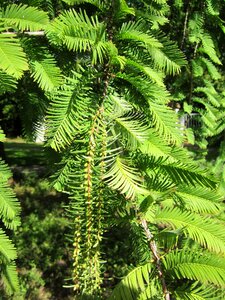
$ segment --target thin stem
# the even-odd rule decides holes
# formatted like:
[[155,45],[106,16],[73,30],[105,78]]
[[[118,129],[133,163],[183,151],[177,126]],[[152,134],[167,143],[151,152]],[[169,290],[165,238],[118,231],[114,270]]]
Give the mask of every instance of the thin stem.
[[181,49],[183,49],[184,43],[186,37],[187,27],[189,12],[189,0],[187,4],[187,8],[186,10],[184,23],[183,34],[181,44]]
[[157,246],[154,240],[153,239],[153,235],[149,229],[148,226],[147,221],[144,219],[142,219],[141,222],[142,227],[144,230],[146,236],[149,243],[149,247],[152,252],[158,273],[162,284],[162,288],[165,300],[170,300],[170,295],[168,290],[167,287],[162,269],[160,256],[158,252]]
[[[113,20],[114,8],[115,2],[116,1],[112,0],[111,5],[111,14],[108,16],[106,21],[108,25],[107,27],[108,39],[111,43],[113,39]],[[104,66],[104,80],[103,97],[103,101],[104,101],[107,95],[109,83],[111,76],[110,69],[110,65],[108,61]]]
[[43,31],[32,31],[16,32],[9,32],[5,31],[7,32],[2,32],[1,34],[9,35],[13,35],[17,34],[22,35],[22,34],[30,36],[44,36],[45,34],[45,32]]
[[[189,99],[188,103],[191,104],[192,102],[192,97],[194,85],[193,78],[194,76],[192,66],[191,67],[190,82],[190,88]],[[194,49],[193,57],[192,61],[193,60],[196,58],[198,46],[199,45],[197,42]]]

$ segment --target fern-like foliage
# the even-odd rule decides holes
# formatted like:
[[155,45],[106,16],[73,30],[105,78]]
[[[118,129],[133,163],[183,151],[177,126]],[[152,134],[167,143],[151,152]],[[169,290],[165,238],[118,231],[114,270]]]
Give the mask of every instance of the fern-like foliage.
[[[71,143],[75,138],[76,134],[82,133],[82,126],[85,124],[82,124],[84,115],[82,114],[89,109],[91,98],[86,98],[87,94],[90,93],[90,89],[88,85],[84,86],[81,85],[82,80],[86,80],[82,76],[78,74],[74,74],[73,78],[68,78],[63,86],[57,91],[52,95],[52,105],[49,111],[49,120],[48,124],[49,132],[49,142],[52,148],[59,150],[71,144]],[[84,103],[83,99],[85,96],[86,100]],[[55,107],[59,107],[56,111]]]
[[63,82],[61,71],[55,58],[49,50],[44,44],[44,40],[42,44],[37,41],[27,38],[22,38],[22,45],[28,57],[31,74],[34,81],[39,85],[40,89],[45,92],[49,92],[59,87]]
[[54,59],[51,55],[47,55],[44,59],[38,60],[40,61],[36,60],[32,63],[32,67],[33,71],[32,76],[34,79],[39,85],[42,90],[46,91],[50,91],[59,86],[62,82],[60,69],[55,65],[56,63]]
[[223,196],[219,193],[215,193],[212,191],[206,188],[198,187],[200,188],[194,188],[194,189],[190,187],[188,189],[184,187],[180,186],[176,192],[174,193],[173,197],[175,201],[181,201],[182,205],[187,209],[205,214],[211,214],[218,213],[218,215],[222,209],[223,211],[223,206],[222,202],[223,200]]
[[[138,245],[134,241],[134,258],[138,265],[124,278],[111,295],[111,299],[169,299],[168,294],[177,295],[192,290],[201,295],[202,287],[209,284],[208,289],[214,293],[213,285],[217,279],[207,281],[198,279],[198,268],[195,275],[187,277],[188,281],[183,289],[178,290],[174,282],[182,279],[178,273],[169,274],[165,262],[159,256],[174,248],[176,255],[183,251],[185,240],[193,246],[193,253],[196,253],[196,264],[201,251],[210,251],[219,257],[224,250],[223,222],[215,219],[223,205],[220,196],[217,192],[217,181],[203,169],[193,162],[185,150],[181,148],[184,137],[183,131],[179,127],[177,115],[168,105],[172,99],[164,81],[167,75],[178,74],[186,64],[184,56],[175,43],[159,30],[160,24],[165,24],[169,5],[164,1],[138,2],[125,0],[109,4],[102,1],[67,1],[73,8],[62,12],[47,28],[47,36],[53,48],[60,45],[71,54],[77,57],[77,64],[71,64],[71,72],[67,72],[67,80],[48,95],[51,101],[47,119],[47,144],[64,154],[59,171],[55,174],[54,187],[69,194],[71,201],[68,207],[68,213],[71,219],[74,262],[72,276],[73,286],[77,295],[98,297],[101,293],[102,276],[101,247],[104,231],[110,229],[108,224],[126,223]],[[202,42],[205,33],[201,31],[202,22],[199,23],[197,42],[202,43],[202,51],[207,55],[201,63],[212,73],[216,57],[213,44]],[[215,105],[217,100],[211,87],[211,92],[201,89],[195,93],[205,93],[211,100],[210,105]],[[85,10],[83,4],[89,7],[97,7],[93,11]],[[143,8],[150,13],[145,15]]]
[[[19,217],[20,211],[20,207],[19,203],[10,187],[7,182],[12,175],[9,169],[1,159],[0,161],[0,216],[1,220],[0,237],[0,268],[1,276],[4,285],[8,294],[11,294],[15,291],[19,289],[19,284],[15,264],[15,260],[17,256],[15,247],[5,232],[6,229],[11,229],[15,230],[20,223]],[[4,135],[2,131],[0,131],[0,138],[1,142],[4,138]]]
[[196,257],[191,250],[183,250],[181,251],[174,251],[165,256],[163,260],[166,270],[166,272],[172,272],[178,278],[185,278],[193,280],[197,280],[203,283],[211,283],[219,286],[224,287],[224,259],[222,258],[216,257],[211,254],[207,253],[208,252],[203,253]]
[[87,51],[92,51],[92,61],[94,64],[98,61],[103,62],[103,58],[107,50],[107,44],[105,38],[105,24],[99,21],[97,16],[89,18],[89,17],[85,11],[76,12],[75,10],[71,10],[63,12],[59,18],[54,20],[49,29],[52,33],[56,34],[63,44],[67,46],[69,50],[80,52]]
[[[28,70],[29,67],[27,58],[20,39],[18,38],[16,30],[38,30],[43,28],[48,22],[47,14],[32,7],[21,5],[12,4],[3,9],[0,10],[0,70],[1,94],[13,91],[16,87],[17,79],[21,78],[24,72]],[[1,281],[6,291],[9,295],[18,290],[19,288],[19,284],[16,271],[15,260],[17,256],[15,248],[8,236],[7,237],[8,230],[15,230],[20,223],[19,215],[20,213],[20,206],[13,192],[8,184],[8,180],[12,175],[9,169],[4,162],[0,159],[0,216],[1,220],[0,237],[0,263]],[[1,130],[0,138],[3,142],[4,136]]]
[[103,3],[104,5],[103,1],[99,0],[62,0],[65,2],[70,5],[77,5],[85,3],[91,4],[99,8],[103,7]]
[[[185,136],[179,125],[178,115],[172,110],[173,91],[172,76],[180,74],[187,64],[191,83],[190,99],[184,106],[189,113],[193,110],[192,101],[199,104],[198,110],[205,124],[204,137],[207,131],[213,133],[217,121],[217,133],[222,129],[223,110],[217,115],[218,109],[224,106],[213,81],[222,78],[218,67],[221,63],[214,38],[206,27],[204,18],[197,11],[186,23],[189,29],[187,38],[185,27],[183,40],[188,39],[190,48],[194,47],[191,68],[186,62],[184,55],[166,33],[159,30],[168,20],[170,4],[166,0],[142,1],[63,0],[72,8],[62,10],[48,25],[47,14],[32,7],[14,4],[1,11],[0,50],[6,59],[0,65],[2,72],[8,73],[8,83],[11,77],[20,78],[29,65],[32,77],[42,91],[42,96],[50,102],[46,117],[47,145],[61,153],[62,159],[54,176],[54,186],[59,190],[68,194],[70,201],[66,210],[71,223],[72,256],[73,262],[70,282],[76,294],[84,298],[101,298],[104,268],[102,250],[105,230],[110,232],[112,224],[126,224],[127,231],[132,233],[134,251],[132,256],[135,266],[114,290],[110,299],[170,299],[170,295],[187,299],[197,299],[204,296],[204,287],[216,297],[215,285],[224,286],[224,267],[223,254],[225,247],[224,222],[222,217],[217,218],[224,206],[218,190],[218,181],[192,160],[182,146]],[[7,188],[3,185],[5,196],[0,208],[5,226],[15,228],[19,210],[14,198]],[[44,29],[46,34],[37,44],[32,37],[20,38],[6,32],[8,28],[19,31]],[[13,277],[13,247],[2,232],[4,249],[0,251],[5,258]],[[217,5],[208,0],[204,10],[216,17]],[[174,3],[177,8],[184,4],[181,0]],[[198,85],[193,84],[194,77],[199,78]],[[201,78],[206,72],[209,76]],[[179,99],[183,96],[174,94]]]
[[177,117],[173,111],[166,105],[161,105],[163,102],[164,104],[169,100],[167,90],[163,89],[156,88],[156,86],[143,79],[143,78],[131,76],[130,75],[118,73],[117,78],[121,79],[129,83],[135,89],[137,93],[136,97],[142,97],[145,101],[145,106],[149,113],[149,117],[151,118],[151,123],[155,128],[158,133],[162,136],[169,142],[180,144],[183,138],[179,129],[175,127]]
[[193,300],[197,299],[201,300],[208,299],[218,299],[222,298],[220,296],[224,297],[223,294],[222,290],[218,289],[217,292],[211,287],[209,286],[204,286],[204,285],[199,287],[198,284],[194,284],[192,285],[183,285],[180,287],[178,287],[175,293],[175,297],[180,300],[183,299],[193,299]]
[[2,281],[5,287],[6,292],[10,295],[11,294],[14,292],[19,290],[19,285],[18,276],[15,264],[13,263],[3,266],[1,274]]
[[204,247],[208,248],[209,250],[214,251],[220,253],[224,253],[224,239],[223,228],[224,224],[215,223],[209,218],[204,218],[189,212],[183,212],[177,208],[171,209],[166,209],[156,214],[156,223],[162,224],[166,224],[171,225],[172,228],[178,229],[182,229],[184,233]]
[[[195,143],[203,148],[207,148],[207,138],[213,136],[220,134],[223,130],[221,116],[223,109],[223,98],[222,94],[223,88],[219,82],[223,80],[221,71],[222,57],[220,53],[216,36],[222,34],[223,28],[219,25],[221,21],[219,17],[218,12],[222,9],[223,5],[222,1],[206,1],[206,5],[201,9],[198,7],[195,12],[192,7],[188,7],[186,14],[186,22],[184,19],[183,47],[189,48],[187,55],[189,63],[187,74],[180,82],[176,88],[178,88],[179,84],[183,85],[188,82],[190,83],[189,90],[185,88],[186,91],[182,100],[184,110],[189,114],[193,112],[199,114],[199,119],[200,121],[198,130],[195,130]],[[192,16],[189,15],[190,11],[193,11]],[[217,34],[215,34],[216,28],[218,28]],[[185,104],[189,104],[189,109],[186,109],[188,106]]]
[[121,133],[124,137],[125,143],[131,143],[127,146],[130,148],[136,149],[139,145],[143,144],[148,138],[149,134],[149,128],[144,123],[144,121],[141,115],[129,114],[129,115],[121,117],[116,118],[115,120],[117,124],[117,131]]
[[159,289],[157,289],[158,285],[154,277],[154,270],[151,270],[151,265],[150,263],[137,267],[128,273],[128,275],[121,280],[121,281],[114,290],[109,299],[124,299],[125,296],[127,300],[142,299],[161,299],[162,296]]
[[14,26],[18,29],[22,31],[27,30],[34,31],[42,29],[47,25],[48,21],[47,13],[44,12],[37,9],[37,8],[25,5],[19,5],[13,4],[6,7],[6,9],[1,11],[0,16],[1,21],[3,21],[6,27],[7,26],[14,27]]
[[125,194],[128,199],[133,198],[139,194],[148,194],[148,191],[144,189],[144,188],[141,183],[141,177],[137,175],[137,169],[131,168],[125,160],[122,160],[118,155],[115,162],[112,167],[109,171],[105,176],[106,181],[111,188],[120,191],[120,193]]
[[16,35],[8,34],[5,32],[6,28],[4,27],[0,27],[0,51],[1,59],[0,66],[1,70],[5,71],[8,75],[12,75],[16,78],[20,78],[22,76],[23,72],[24,71],[28,69],[28,65],[27,63],[25,54],[17,39],[16,40]]
[[16,30],[22,31],[27,30],[33,31],[43,29],[48,23],[48,17],[46,12],[41,11],[34,7],[30,7],[26,5],[21,5],[11,4],[4,9],[0,9],[0,51],[1,59],[0,68],[8,74],[16,78],[20,78],[24,71],[28,70],[28,63],[25,54],[18,38],[13,32]]
[[11,76],[2,71],[0,73],[0,93],[1,95],[5,93],[6,92],[8,92],[15,91],[16,87],[16,83],[17,83],[15,79]]
[[0,206],[0,212],[1,218],[7,228],[14,229],[18,226],[18,218],[20,211],[20,207],[17,199],[16,199],[14,194],[10,188],[8,187],[7,182],[8,178],[12,176],[11,173],[8,168],[4,163],[3,161],[0,161],[0,171],[1,175],[0,180],[1,185],[0,186],[0,199],[1,197]]

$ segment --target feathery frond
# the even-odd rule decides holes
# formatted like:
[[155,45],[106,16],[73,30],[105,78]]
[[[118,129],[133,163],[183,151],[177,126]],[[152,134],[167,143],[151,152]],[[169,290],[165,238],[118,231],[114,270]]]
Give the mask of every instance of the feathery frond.
[[8,185],[6,184],[8,178],[11,177],[11,173],[6,165],[0,160],[0,215],[3,222],[7,228],[14,229],[19,225],[19,221],[18,218],[20,211],[20,207],[18,201],[15,196],[15,195]]
[[54,58],[50,55],[48,55],[43,59],[38,61],[38,60],[32,62],[32,70],[33,68],[32,76],[34,79],[44,91],[52,91],[53,89],[58,87],[62,82],[61,72],[59,67],[56,66],[56,62]]
[[202,169],[197,165],[193,163],[191,164],[185,164],[180,162],[179,160],[171,161],[169,156],[165,158],[161,157],[157,159],[152,156],[142,155],[139,159],[140,166],[147,172],[145,173],[151,173],[153,170],[158,173],[162,176],[166,176],[169,180],[177,185],[181,185],[185,184],[189,186],[203,186],[211,188],[215,188],[217,183],[213,177],[209,175],[207,171]]
[[148,263],[147,264],[135,268],[126,276],[120,282],[113,291],[113,292],[109,298],[109,300],[121,300],[125,299],[129,300],[142,299],[143,295],[147,297],[143,299],[152,299],[158,296],[159,291],[155,288],[154,284],[150,284],[156,281],[151,277],[153,277],[154,269],[153,271],[151,265],[152,264]]
[[141,71],[143,74],[148,76],[150,80],[156,83],[160,86],[164,87],[163,79],[164,75],[164,74],[159,72],[148,66],[142,65],[141,63],[133,61],[134,60],[128,59],[126,61],[126,65],[129,66],[131,66]]
[[[182,101],[186,113],[199,112],[201,120],[201,127],[204,137],[222,132],[224,114],[224,94],[220,93],[223,76],[220,69],[223,58],[219,53],[214,36],[209,29],[214,20],[220,20],[217,12],[220,5],[210,0],[203,6],[204,14],[198,9],[192,14],[195,4],[189,3],[187,9],[185,1],[177,0],[175,4],[166,0],[140,1],[63,0],[60,4],[63,11],[52,8],[50,14],[53,20],[50,24],[46,13],[32,6],[11,4],[0,11],[0,93],[13,90],[17,81],[30,66],[30,72],[26,74],[25,80],[31,75],[38,93],[28,92],[28,98],[41,105],[42,96],[50,105],[47,115],[47,145],[61,153],[62,159],[54,176],[54,187],[70,196],[67,211],[70,221],[73,244],[73,259],[72,282],[75,293],[84,297],[100,298],[103,280],[102,245],[105,230],[110,230],[110,224],[126,224],[135,240],[130,246],[134,249],[132,258],[137,266],[121,282],[115,289],[110,299],[168,299],[169,295],[186,299],[204,299],[203,287],[214,296],[214,285],[224,286],[224,262],[221,254],[225,249],[224,221],[222,216],[218,221],[217,216],[223,208],[222,197],[217,192],[217,181],[195,163],[183,148],[184,130],[180,129],[179,114],[174,112],[174,100]],[[0,162],[0,214],[3,227],[15,229],[18,224],[19,205],[7,184],[10,174],[6,166]],[[17,284],[13,262],[16,256],[14,247],[2,229],[0,233],[0,257],[3,280],[12,291]],[[178,31],[183,33],[181,44],[190,63],[175,85],[170,75],[178,74],[187,63],[183,54],[169,36],[177,36],[176,32],[167,33],[168,26],[161,32],[160,27],[169,21],[174,8],[183,7],[179,22],[185,22]],[[23,31],[45,29],[46,36],[40,38],[25,36]],[[42,7],[43,1],[31,1],[35,6]],[[32,124],[39,119],[33,116],[39,115],[32,112]],[[22,117],[27,118],[29,102]],[[40,91],[41,99],[37,101],[37,96]],[[187,251],[185,242],[191,247]],[[217,26],[223,26],[221,19]],[[73,6],[70,10],[66,4]],[[203,248],[214,253],[208,253]]]
[[118,155],[115,162],[112,166],[110,170],[108,171],[104,177],[105,180],[111,189],[116,190],[125,195],[127,199],[133,199],[136,195],[141,194],[148,194],[148,192],[144,187],[142,184],[142,180],[137,171],[135,168],[130,166],[130,162],[126,160],[121,158]]
[[119,40],[129,40],[143,46],[148,49],[150,47],[154,49],[157,48],[162,48],[163,46],[157,39],[150,34],[146,33],[145,34],[142,30],[144,26],[139,22],[134,22],[130,21],[128,22],[123,24],[121,28],[116,37]]
[[93,63],[96,63],[98,59],[102,64],[103,58],[107,52],[107,45],[105,27],[104,23],[99,21],[97,16],[93,17],[89,17],[85,11],[81,11],[77,12],[73,9],[63,12],[57,19],[56,18],[49,28],[49,31],[55,34],[59,37],[63,44],[67,46],[69,50],[71,50],[79,52],[92,51],[93,55]]
[[209,57],[214,63],[221,64],[221,62],[215,50],[215,46],[212,38],[209,33],[204,33],[202,37],[202,46],[203,46],[201,50],[206,53]]
[[218,71],[215,65],[208,59],[204,57],[201,57],[200,60],[204,63],[207,68],[209,73],[212,78],[212,79],[216,80],[221,79],[221,75]]
[[149,50],[149,53],[152,59],[154,64],[158,69],[163,70],[166,74],[173,75],[177,74],[181,71],[181,67],[186,65],[186,61],[183,54],[179,49],[175,43],[170,41],[167,37],[160,33],[157,37],[158,37],[159,41],[163,44],[163,48],[154,49],[152,46]]
[[225,236],[223,228],[225,224],[221,224],[209,218],[203,217],[194,213],[180,210],[179,208],[164,208],[163,210],[156,213],[155,222],[159,224],[165,224],[170,226],[175,229],[182,229],[185,235],[190,237],[204,247],[208,249],[217,253],[223,253],[225,250]]
[[[49,133],[49,143],[55,150],[59,150],[66,147],[68,145],[70,145],[76,134],[80,133],[80,123],[82,123],[84,116],[88,110],[91,94],[87,98],[87,93],[91,93],[88,86],[82,86],[82,76],[77,74],[72,78],[68,78],[66,83],[57,91],[52,95],[52,104],[49,111],[49,119],[48,123]],[[83,100],[85,97],[85,103]]]
[[128,15],[135,15],[135,9],[131,7],[130,8],[125,0],[119,0],[118,6],[117,17],[119,18],[123,18],[127,16]]
[[[168,94],[163,88],[159,90],[159,88],[156,89],[155,85],[152,84],[142,79],[138,76],[136,78],[126,74],[122,73],[118,73],[116,77],[126,81],[130,83],[145,100],[148,107],[149,112],[151,119],[151,125],[155,127],[155,129],[158,133],[160,135],[169,143],[180,144],[183,139],[181,132],[177,124],[177,116],[174,111],[167,106],[162,104],[166,102],[168,98]],[[160,101],[162,98],[162,102]]]
[[10,92],[15,91],[16,87],[16,83],[17,83],[15,79],[11,76],[0,70],[0,95],[4,94],[6,92]]
[[119,117],[115,119],[116,124],[118,124],[118,132],[122,134],[125,140],[125,144],[127,145],[128,149],[135,149],[142,144],[148,139],[149,133],[149,129],[145,121],[142,116],[137,113],[132,113],[132,112],[127,115]]
[[12,243],[6,235],[2,229],[0,229],[0,253],[1,255],[7,262],[8,263],[13,260],[17,258],[16,250],[13,244]]
[[177,287],[177,288],[174,292],[176,299],[183,300],[220,300],[222,295],[223,298],[223,292],[217,288],[217,292],[216,289],[212,286],[200,285],[200,287],[198,282],[194,283],[196,284],[184,284],[180,287]]
[[225,286],[225,280],[224,282],[225,274],[225,262],[223,257],[219,257],[209,253],[205,252],[198,254],[198,255],[190,249],[191,250],[183,250],[179,251],[179,250],[172,251],[168,254],[164,256],[163,261],[165,268],[167,273],[169,273],[178,279],[185,278],[192,280],[196,280],[201,282],[204,284],[211,283],[223,287]]
[[1,269],[1,277],[7,293],[11,296],[14,292],[19,291],[19,282],[16,267],[17,266],[13,263],[9,263],[11,264],[8,264]]
[[132,110],[134,108],[130,102],[129,102],[123,97],[114,93],[116,94],[110,94],[108,98],[107,105],[108,103],[107,111],[109,111],[109,115],[111,115],[115,117],[124,115],[125,114]]
[[175,200],[181,201],[185,208],[195,212],[206,213],[211,214],[209,213],[215,214],[220,212],[223,208],[222,202],[223,198],[223,196],[218,193],[216,192],[218,191],[212,191],[209,189],[201,187],[194,188],[188,187],[189,188],[185,187],[180,186],[182,187],[178,187],[177,191],[175,192],[173,196]]
[[0,64],[0,68],[5,71],[8,75],[11,75],[16,78],[20,78],[22,76],[23,72],[27,70],[28,69],[28,65],[25,54],[17,39],[16,40],[16,35],[11,34],[7,34],[4,29],[6,28],[0,27],[0,58],[1,56]]
[[62,1],[70,5],[77,5],[86,3],[91,4],[95,6],[101,10],[104,8],[104,2],[100,0],[64,0]]
[[23,5],[11,4],[6,7],[6,9],[1,12],[0,13],[0,20],[4,22],[5,26],[9,26],[16,27],[20,30],[22,31],[26,30],[35,31],[40,30],[45,28],[48,23],[48,18],[47,13],[36,8],[31,6]]

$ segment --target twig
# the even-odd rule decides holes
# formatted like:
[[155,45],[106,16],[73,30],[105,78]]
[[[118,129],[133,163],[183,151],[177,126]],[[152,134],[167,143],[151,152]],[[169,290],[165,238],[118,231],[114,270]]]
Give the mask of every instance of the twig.
[[189,2],[188,0],[187,7],[185,15],[185,19],[184,23],[183,34],[181,44],[181,49],[183,48],[184,42],[186,37],[187,25],[189,13]]
[[164,297],[165,300],[170,300],[170,296],[164,277],[163,271],[161,265],[161,261],[160,257],[158,253],[157,246],[154,240],[153,241],[153,236],[148,227],[147,221],[145,219],[141,219],[141,224],[145,232],[145,234],[148,240],[150,249],[152,251],[154,258],[157,270],[158,270],[159,277],[161,281]]
[[[193,78],[194,74],[193,73],[193,67],[191,66],[190,82],[190,91],[188,101],[189,104],[193,103],[192,102],[192,97],[194,85]],[[193,56],[192,60],[194,60],[196,58],[198,46],[200,44],[196,43],[193,54]]]
[[0,34],[13,35],[18,34],[22,34],[30,36],[44,36],[45,34],[45,32],[43,31],[31,31],[15,32],[9,32],[5,31],[7,32],[3,32]]

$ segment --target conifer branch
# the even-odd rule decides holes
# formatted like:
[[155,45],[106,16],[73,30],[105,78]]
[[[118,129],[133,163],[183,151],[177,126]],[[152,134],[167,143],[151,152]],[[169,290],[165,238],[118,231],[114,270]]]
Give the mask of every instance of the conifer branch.
[[45,36],[45,31],[31,31],[15,32],[11,32],[5,31],[7,32],[3,32],[0,34],[4,34],[11,35],[9,34],[13,35],[17,34],[22,35],[22,34],[30,36]]
[[78,291],[80,289],[79,280],[79,273],[78,268],[79,270],[79,259],[81,248],[80,250],[81,234],[81,217],[79,216],[78,215],[74,221],[75,226],[74,235],[74,240],[73,245],[74,249],[73,254],[73,283],[74,283],[73,287],[74,291]]
[[[53,20],[48,28],[44,53],[40,41],[27,38],[21,45],[20,37],[45,36],[44,28],[49,21],[46,13],[41,13],[44,17],[44,24],[35,22],[37,14],[23,16],[27,8],[13,4],[5,17],[11,27],[3,26],[1,34],[1,55],[4,59],[0,60],[0,88],[5,85],[1,92],[14,90],[15,83],[14,78],[19,79],[30,68],[34,80],[52,101],[48,115],[47,134],[51,147],[62,153],[63,168],[58,172],[56,182],[59,190],[70,194],[69,215],[72,220],[73,238],[73,269],[72,273],[73,287],[77,295],[97,299],[101,293],[103,280],[101,257],[103,234],[112,221],[132,223],[138,211],[137,204],[134,199],[138,199],[138,206],[145,216],[141,219],[137,217],[138,225],[134,231],[134,257],[137,267],[128,274],[115,289],[113,300],[134,299],[153,299],[158,296],[166,300],[173,298],[183,292],[188,296],[195,284],[197,296],[206,285],[201,285],[200,278],[205,279],[194,264],[198,259],[198,248],[193,248],[193,255],[189,261],[190,266],[180,266],[180,274],[176,272],[177,262],[185,262],[187,252],[177,247],[178,237],[182,243],[183,236],[190,238],[196,243],[219,253],[224,249],[224,231],[222,225],[211,223],[201,216],[205,213],[215,217],[222,205],[213,202],[215,190],[209,190],[217,184],[200,170],[193,176],[197,169],[183,150],[171,143],[180,145],[182,138],[172,111],[166,106],[172,98],[164,83],[165,75],[178,73],[186,63],[184,57],[175,44],[166,37],[168,32],[157,33],[159,28],[169,20],[167,12],[169,7],[182,7],[182,23],[177,37],[186,53],[188,62],[194,61],[188,69],[188,75],[175,85],[178,91],[182,84],[181,94],[187,94],[187,101],[195,102],[194,93],[202,93],[209,97],[204,103],[210,108],[212,102],[219,110],[221,106],[215,90],[208,80],[210,76],[216,81],[221,75],[212,62],[220,64],[213,38],[210,34],[208,24],[204,32],[204,11],[210,10],[214,21],[216,13],[210,0],[203,7],[203,0],[196,5],[187,0],[185,6],[181,0],[175,4],[155,0],[146,2],[146,12],[141,13],[138,1],[66,0],[73,7],[64,10]],[[15,202],[7,187],[2,193],[5,197],[0,206],[0,216],[7,226],[12,224],[11,215],[17,211]],[[224,284],[224,265],[218,271],[216,258],[209,267],[214,271],[212,282]],[[15,260],[14,250],[4,234],[0,234],[1,246],[7,254],[8,260]],[[159,229],[153,235],[147,223],[157,226],[162,219],[166,228],[176,228],[168,231]],[[104,10],[89,9],[89,5],[104,6]],[[195,88],[202,79],[208,78],[203,87]],[[184,284],[177,289],[176,281],[185,279]],[[174,253],[166,258],[164,254],[174,248]],[[218,237],[219,245],[214,248],[214,236]],[[161,234],[160,244],[156,243],[156,237]],[[112,168],[105,174],[110,164],[115,159]],[[169,194],[169,204],[165,201],[161,202]],[[190,18],[196,7],[198,12]],[[106,219],[105,214],[111,214],[111,218]],[[64,49],[68,50],[71,54],[64,53]],[[72,70],[66,70],[68,66],[72,66]],[[171,262],[168,268],[165,261]],[[172,208],[178,206],[184,210]],[[174,274],[169,273],[173,267]],[[201,53],[208,55],[208,59]],[[150,262],[152,256],[154,263]]]
[[149,243],[149,247],[153,255],[157,270],[158,270],[159,277],[161,281],[164,297],[165,300],[170,300],[170,295],[168,290],[167,287],[162,269],[160,256],[158,252],[157,246],[153,238],[153,234],[151,232],[148,227],[147,221],[144,219],[141,220],[141,225],[144,230],[146,236]]

